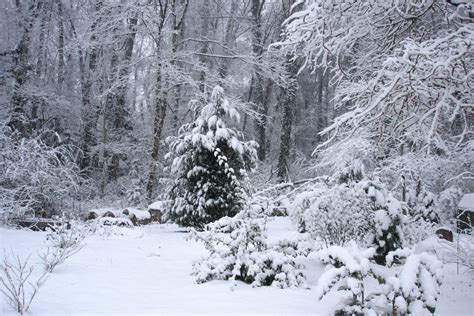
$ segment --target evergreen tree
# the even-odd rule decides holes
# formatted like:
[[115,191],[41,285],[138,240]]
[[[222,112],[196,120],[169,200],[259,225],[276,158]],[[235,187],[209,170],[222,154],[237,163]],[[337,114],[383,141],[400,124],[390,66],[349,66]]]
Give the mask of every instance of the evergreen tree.
[[223,88],[216,86],[211,94],[211,102],[204,106],[195,121],[182,127],[178,136],[167,138],[170,145],[170,151],[167,155],[167,159],[173,158],[171,169],[176,178],[168,193],[168,199],[173,201],[167,218],[181,225],[201,228],[206,224],[226,216],[234,216],[243,206],[245,194],[246,171],[250,170],[255,167],[257,143],[240,141],[242,134],[234,128],[226,127],[226,121],[239,121],[239,114],[224,96]]

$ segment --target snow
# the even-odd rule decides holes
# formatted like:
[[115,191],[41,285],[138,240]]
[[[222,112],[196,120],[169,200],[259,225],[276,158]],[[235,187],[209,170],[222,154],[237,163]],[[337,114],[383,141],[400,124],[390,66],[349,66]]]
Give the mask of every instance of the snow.
[[[330,315],[330,307],[337,302],[336,298],[327,297],[319,303],[317,299],[319,277],[324,273],[324,268],[312,255],[304,261],[307,282],[311,289],[299,288],[280,289],[275,287],[254,288],[240,282],[233,288],[230,281],[213,281],[196,285],[195,277],[191,275],[193,262],[207,254],[202,244],[186,240],[187,234],[183,233],[183,229],[171,224],[151,225],[129,228],[118,228],[123,234],[106,237],[91,234],[86,239],[84,248],[61,265],[51,275],[32,303],[30,315],[163,315],[176,314],[191,315],[195,314],[218,315],[226,314],[241,315]],[[444,265],[444,279],[436,315],[472,315],[474,298],[472,276],[464,273],[456,274],[455,264]],[[46,233],[0,228],[0,246],[8,251],[12,249],[23,257],[32,254],[30,262],[35,264],[35,272],[40,271],[41,266],[37,253],[47,247],[44,241]],[[288,219],[282,217],[269,220],[267,224],[271,241],[298,237]],[[0,315],[15,315],[6,304],[0,297]]]
[[474,193],[469,193],[464,195],[458,205],[459,209],[463,210],[467,210],[474,211]]
[[149,219],[151,218],[151,214],[147,211],[142,210],[134,208],[129,208],[125,208],[131,213],[129,214],[134,214],[138,220],[142,220]]
[[151,203],[148,207],[148,209],[163,210],[164,208],[164,204],[165,206],[166,201],[158,201]]
[[105,213],[110,212],[114,214],[114,216],[119,217],[124,217],[123,212],[122,214],[122,209],[113,208],[109,207],[106,207],[102,208],[92,209],[86,212],[86,214],[89,213],[93,212],[97,214],[100,217],[102,217]]
[[[314,299],[314,292],[300,288],[284,290],[270,287],[256,288],[240,283],[233,290],[228,281],[215,281],[196,285],[195,278],[191,275],[193,262],[206,254],[204,248],[198,243],[186,240],[187,234],[183,234],[182,229],[174,225],[165,224],[143,226],[130,229],[123,228],[124,236],[112,236],[106,239],[96,236],[87,236],[85,247],[78,253],[70,258],[53,273],[32,303],[31,315],[124,315],[215,314],[229,313],[244,315],[260,314],[283,315],[314,315],[314,310],[321,310]],[[37,263],[36,270],[42,269],[36,256],[37,251],[46,247],[43,241],[45,234],[41,232],[20,231],[0,228],[0,240],[3,248],[12,248],[23,256],[33,253],[31,262]],[[0,315],[15,315],[1,298]]]

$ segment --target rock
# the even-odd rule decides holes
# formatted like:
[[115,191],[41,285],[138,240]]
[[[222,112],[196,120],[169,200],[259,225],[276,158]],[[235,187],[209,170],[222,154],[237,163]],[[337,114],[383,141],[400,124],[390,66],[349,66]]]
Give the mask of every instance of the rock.
[[127,218],[116,218],[108,217],[104,217],[99,219],[99,224],[105,226],[109,226],[128,227],[132,227],[134,226],[132,222]]
[[444,239],[448,241],[453,242],[453,233],[450,229],[446,228],[440,228],[436,230],[436,234],[440,239]]
[[287,216],[288,214],[288,212],[286,208],[284,207],[274,207],[271,213],[271,216],[275,216],[280,217]]
[[124,209],[122,212],[122,214],[129,216],[130,214],[129,210],[128,209]]
[[66,229],[70,229],[71,227],[70,223],[66,221],[67,222],[52,220],[53,219],[36,218],[32,218],[30,219],[24,219],[20,220],[17,224],[21,227],[28,228],[34,231],[45,231],[49,229],[55,230],[54,229],[54,227],[64,225],[66,225]]
[[150,209],[148,210],[151,216],[151,221],[153,222],[157,222],[161,224],[162,220],[161,219],[162,215],[161,210],[154,209]]
[[86,216],[86,220],[93,220],[98,218],[99,217],[97,213],[92,211],[90,212],[88,212]]
[[135,227],[136,226],[138,225],[138,221],[136,215],[132,213],[133,214],[129,214],[129,215],[127,214],[125,215],[128,215],[128,217]]
[[105,212],[102,216],[103,217],[108,217],[115,218],[115,216],[113,212],[109,211]]

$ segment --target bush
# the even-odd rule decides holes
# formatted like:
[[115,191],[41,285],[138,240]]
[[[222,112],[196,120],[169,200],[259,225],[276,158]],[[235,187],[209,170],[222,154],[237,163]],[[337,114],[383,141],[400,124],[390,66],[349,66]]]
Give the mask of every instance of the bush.
[[308,232],[314,239],[321,238],[326,246],[335,245],[344,245],[350,240],[356,240],[363,243],[367,243],[367,234],[371,229],[370,223],[373,216],[374,203],[366,193],[358,188],[350,187],[342,183],[313,196],[306,200],[301,204],[295,207],[303,211],[298,213],[299,217],[296,219],[299,223],[300,232]]
[[3,261],[0,265],[1,272],[0,279],[1,286],[0,291],[6,298],[11,307],[18,313],[22,315],[28,311],[32,302],[39,290],[47,280],[47,276],[46,272],[42,274],[34,282],[30,281],[34,268],[28,264],[29,256],[27,259],[23,260],[12,252],[11,257],[7,257],[6,253],[4,253]]
[[75,254],[83,248],[82,244],[81,244],[85,237],[84,233],[76,225],[72,225],[69,229],[66,224],[62,223],[61,225],[54,225],[50,230],[46,237],[46,239],[50,244],[45,253],[39,255],[47,272],[52,273],[55,268],[60,264],[64,263],[65,260]]
[[[424,309],[434,314],[441,283],[441,264],[435,257],[426,253],[416,254],[410,249],[399,249],[389,253],[385,259],[389,266],[384,268],[372,263],[375,253],[375,248],[361,249],[352,243],[348,248],[333,246],[318,252],[318,256],[321,261],[328,264],[328,268],[320,278],[318,286],[319,299],[329,295],[336,295],[341,299],[336,311],[336,315],[390,315],[419,314]],[[367,285],[371,284],[369,292]]]
[[364,246],[376,245],[381,264],[388,252],[400,248],[403,243],[403,232],[400,228],[408,212],[405,204],[398,201],[374,175],[371,179],[364,175],[364,169],[360,163],[354,162],[353,167],[349,165],[329,179],[327,184],[318,183],[309,190],[301,193],[294,199],[292,218],[298,225],[300,232],[308,232],[315,239],[321,238],[326,246],[336,245],[345,246],[351,239]]
[[[35,212],[47,210],[52,213],[59,212],[61,208],[67,205],[79,188],[80,181],[78,168],[75,163],[73,152],[68,146],[62,145],[55,147],[48,146],[37,139],[27,139],[15,140],[9,133],[8,129],[2,128],[0,133],[0,216],[7,220],[13,217],[21,217],[27,214],[34,214]],[[45,214],[50,216],[53,214]]]
[[[274,248],[269,245],[263,231],[264,224],[263,219],[254,219],[246,210],[238,214],[234,218],[226,217],[206,226],[205,232],[191,231],[190,238],[203,242],[210,255],[194,265],[194,274],[199,284],[213,280],[223,280],[242,281],[256,287],[273,285],[282,288],[298,286],[305,284],[305,278],[300,266],[295,261],[295,252],[289,256],[288,252],[294,245],[280,243]],[[287,251],[278,251],[286,248]]]

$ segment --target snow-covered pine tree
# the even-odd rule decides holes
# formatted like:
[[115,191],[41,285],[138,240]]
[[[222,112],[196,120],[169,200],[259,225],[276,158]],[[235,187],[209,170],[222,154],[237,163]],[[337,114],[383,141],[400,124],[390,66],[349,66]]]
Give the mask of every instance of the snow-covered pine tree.
[[203,107],[195,121],[182,127],[178,136],[168,138],[170,151],[166,156],[167,160],[173,158],[170,171],[176,178],[167,195],[172,202],[167,218],[181,225],[202,228],[206,224],[226,216],[234,216],[242,207],[245,196],[245,183],[247,179],[246,172],[255,168],[257,143],[252,141],[248,142],[242,142],[242,134],[234,128],[225,126],[227,121],[239,121],[239,114],[224,96],[224,89],[217,85],[213,90],[210,102]]

